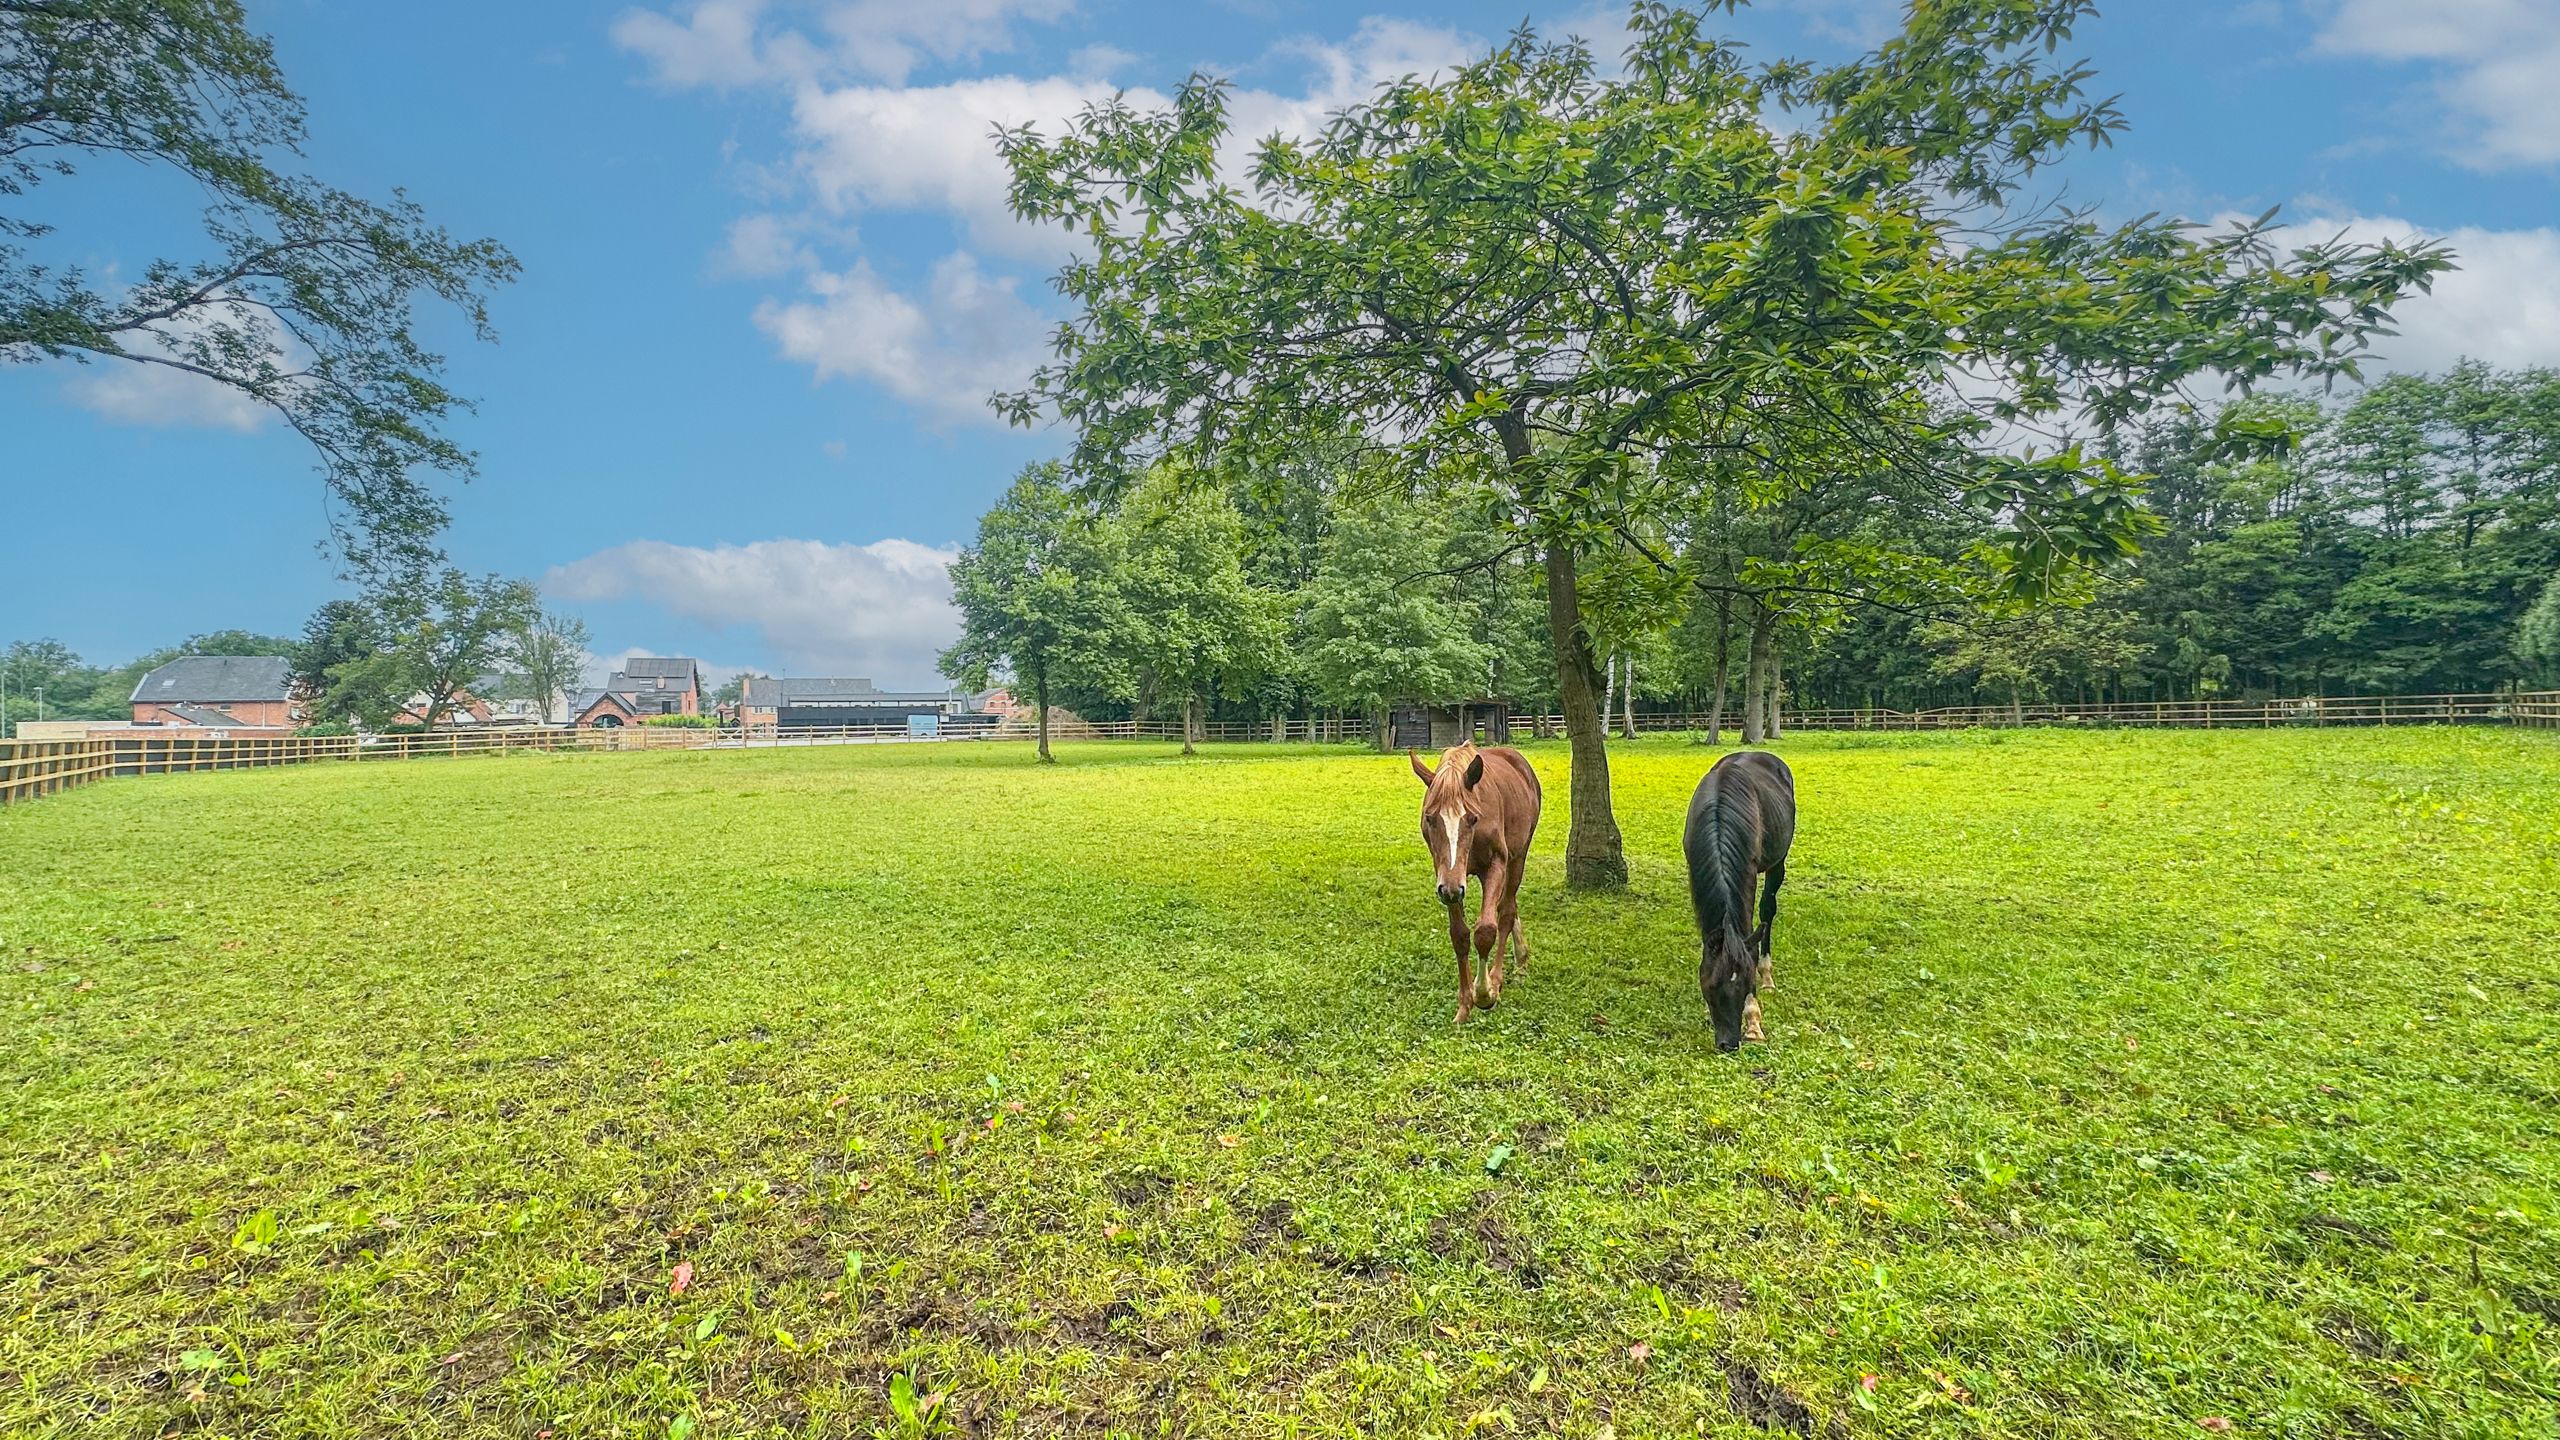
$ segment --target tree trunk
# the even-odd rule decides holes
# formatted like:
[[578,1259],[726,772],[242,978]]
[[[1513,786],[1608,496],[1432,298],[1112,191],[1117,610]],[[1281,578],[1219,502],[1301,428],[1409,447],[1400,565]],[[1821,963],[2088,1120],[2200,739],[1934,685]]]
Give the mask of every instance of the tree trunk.
[[1037,755],[1040,763],[1054,763],[1050,740],[1048,691],[1044,666],[1034,670],[1033,683],[1037,733]]
[[1371,713],[1373,727],[1372,742],[1374,750],[1380,753],[1388,753],[1393,749],[1391,728],[1389,723],[1391,712],[1388,707],[1381,704],[1372,706]]
[[1187,756],[1196,753],[1195,737],[1197,726],[1196,716],[1198,703],[1197,695],[1187,695],[1183,703],[1182,714],[1183,748],[1181,753]]
[[1603,717],[1597,705],[1595,664],[1579,612],[1575,557],[1568,541],[1556,540],[1546,550],[1548,610],[1559,681],[1560,701],[1570,745],[1570,824],[1564,857],[1569,889],[1623,888],[1628,876],[1621,835],[1614,818]]
[[1623,737],[1631,741],[1637,737],[1637,727],[1634,707],[1635,685],[1635,660],[1631,654],[1622,657],[1624,683],[1621,691],[1623,707]]
[[1603,735],[1615,716],[1619,657],[1611,655],[1604,664],[1604,686],[1601,705]]
[[1707,739],[1709,745],[1722,745],[1721,732],[1728,693],[1729,681],[1731,597],[1719,596],[1714,655],[1714,678]]
[[1773,633],[1768,656],[1768,672],[1765,686],[1767,711],[1764,733],[1771,741],[1782,737],[1782,649]]
[[1775,621],[1774,612],[1755,606],[1750,633],[1746,666],[1741,744],[1748,746],[1759,746],[1765,741],[1766,693],[1768,653]]

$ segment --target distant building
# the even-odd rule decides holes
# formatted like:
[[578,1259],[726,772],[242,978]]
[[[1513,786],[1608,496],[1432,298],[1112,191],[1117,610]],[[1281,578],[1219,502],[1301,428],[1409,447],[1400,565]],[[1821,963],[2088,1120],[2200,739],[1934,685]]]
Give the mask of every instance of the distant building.
[[739,724],[754,728],[793,729],[851,726],[902,726],[915,716],[962,717],[978,713],[969,695],[956,691],[906,692],[881,690],[868,678],[768,677],[750,675],[744,678],[737,710]]
[[182,656],[144,674],[131,696],[133,723],[160,726],[291,728],[303,718],[291,695],[291,663],[283,656]]
[[700,668],[696,661],[687,657],[633,657],[611,675],[601,689],[574,692],[569,703],[570,722],[579,727],[606,728],[640,724],[655,715],[697,715],[703,713]]

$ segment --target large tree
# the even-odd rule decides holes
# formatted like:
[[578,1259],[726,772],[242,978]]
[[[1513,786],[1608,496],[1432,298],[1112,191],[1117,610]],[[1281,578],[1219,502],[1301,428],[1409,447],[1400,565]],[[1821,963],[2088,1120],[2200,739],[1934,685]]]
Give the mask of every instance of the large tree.
[[1127,628],[1127,610],[1112,572],[1107,539],[1067,492],[1059,466],[1046,463],[1025,468],[1000,500],[981,517],[976,541],[957,556],[950,570],[963,635],[938,661],[944,674],[975,689],[1000,674],[1029,689],[1035,711],[1039,759],[1051,763],[1049,716],[1053,687],[1070,674],[1080,687],[1118,694],[1131,688],[1127,668],[1111,637]]
[[[513,669],[509,684],[535,704],[544,722],[551,722],[565,706],[568,694],[584,682],[588,664],[589,629],[582,619],[537,609],[519,626],[509,640]],[[729,693],[723,698],[735,701],[737,680],[731,680]]]
[[377,729],[415,718],[430,726],[442,722],[456,698],[489,672],[516,661],[516,642],[539,614],[539,598],[530,583],[494,575],[475,577],[448,566],[433,575],[369,594],[361,600],[331,602],[315,615],[301,648],[297,669],[317,673],[321,699],[314,711],[333,720],[348,715]]
[[[0,0],[0,355],[0,363],[61,359],[161,366],[228,388],[271,409],[312,445],[331,497],[330,534],[349,569],[365,573],[432,562],[445,508],[421,472],[469,475],[473,458],[440,429],[465,402],[442,382],[443,361],[415,337],[419,301],[443,301],[488,339],[487,293],[516,274],[516,261],[493,240],[456,241],[396,191],[389,204],[368,201],[291,171],[305,138],[303,103],[285,84],[268,40],[249,31],[237,0]],[[128,160],[176,175],[203,203],[200,255],[139,264],[132,284],[102,286],[75,258],[112,249],[107,236],[75,230],[57,237],[32,200],[37,189]],[[61,211],[81,214],[76,196]]]
[[[2346,373],[2393,303],[2445,263],[2437,251],[2327,243],[2276,256],[2259,225],[2215,233],[2161,218],[2110,227],[2021,191],[2050,162],[2121,127],[2113,103],[2088,98],[2086,68],[2050,58],[2090,7],[2085,1],[1948,0],[1914,7],[1901,36],[1845,65],[1749,64],[1684,8],[1636,4],[1624,65],[1604,68],[1583,46],[1522,32],[1456,73],[1399,81],[1333,115],[1315,138],[1271,137],[1252,157],[1250,195],[1225,175],[1226,86],[1195,76],[1162,113],[1100,103],[1052,138],[1026,127],[1001,133],[1017,213],[1066,228],[1083,247],[1058,280],[1075,312],[1060,331],[1058,358],[1000,407],[1025,424],[1051,411],[1076,428],[1074,467],[1107,490],[1177,449],[1228,458],[1285,452],[1313,435],[1361,435],[1399,481],[1493,483],[1544,560],[1549,625],[1573,759],[1567,881],[1579,886],[1622,884],[1626,869],[1610,797],[1595,656],[1577,582],[1585,558],[1751,468],[1781,478],[1850,450],[1966,498],[2001,524],[1973,553],[2021,596],[2126,548],[2137,526],[2127,478],[2066,439],[2075,427],[2104,433],[2196,378]],[[1988,432],[1992,421],[2041,426],[2056,442],[2033,457]],[[1950,422],[1945,401],[1990,395]]]

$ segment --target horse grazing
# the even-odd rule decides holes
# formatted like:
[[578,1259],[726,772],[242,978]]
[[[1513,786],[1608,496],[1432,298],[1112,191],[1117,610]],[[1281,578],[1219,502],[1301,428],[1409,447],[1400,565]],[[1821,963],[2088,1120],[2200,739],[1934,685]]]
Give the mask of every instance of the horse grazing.
[[[1744,1039],[1764,1040],[1757,992],[1772,985],[1771,942],[1778,897],[1795,828],[1796,809],[1791,771],[1779,758],[1758,750],[1728,753],[1713,766],[1697,788],[1687,814],[1683,842],[1695,915],[1703,941],[1700,983],[1720,1052],[1737,1051]],[[1756,882],[1766,877],[1759,889],[1757,926],[1750,925]]]
[[[1494,1008],[1505,980],[1503,945],[1508,942],[1515,971],[1525,971],[1529,951],[1517,917],[1517,894],[1540,814],[1542,791],[1534,771],[1517,750],[1506,747],[1482,749],[1464,742],[1446,751],[1436,772],[1409,749],[1409,764],[1426,787],[1421,816],[1422,835],[1435,863],[1438,895],[1446,906],[1458,973],[1457,1025],[1466,1023],[1476,1007]],[[1482,904],[1472,927],[1462,914],[1469,877],[1481,878]],[[1469,947],[1471,938],[1478,963],[1470,974]]]

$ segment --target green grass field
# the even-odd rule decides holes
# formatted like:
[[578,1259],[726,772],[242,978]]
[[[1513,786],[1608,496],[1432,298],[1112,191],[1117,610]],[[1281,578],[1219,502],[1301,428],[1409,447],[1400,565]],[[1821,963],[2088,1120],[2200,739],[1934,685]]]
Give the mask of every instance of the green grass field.
[[515,757],[124,780],[0,812],[0,1435],[71,1436],[1413,1435],[2426,1436],[2552,1436],[2560,1389],[2560,739],[2497,731],[1811,737],[1786,743],[1804,806],[1763,1045],[1719,1058],[1705,1026],[1677,851],[1680,815],[1712,752],[1671,739],[1621,749],[1616,788],[1636,878],[1622,896],[1561,892],[1563,751],[1535,749],[1551,805],[1522,904],[1535,959],[1493,1012],[1453,1031],[1453,976],[1403,758],[1276,748],[1070,747],[1045,771],[1019,746]]

